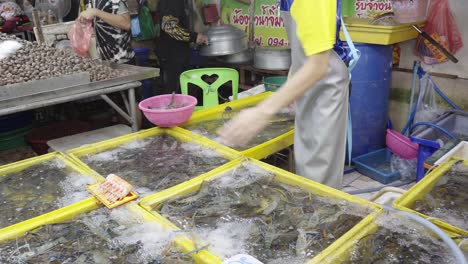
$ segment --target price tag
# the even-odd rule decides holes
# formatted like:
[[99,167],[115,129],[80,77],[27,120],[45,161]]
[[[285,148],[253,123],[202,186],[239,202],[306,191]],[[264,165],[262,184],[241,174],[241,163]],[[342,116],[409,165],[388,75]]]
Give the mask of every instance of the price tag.
[[222,264],[264,264],[255,258],[249,255],[243,254],[238,254],[222,262]]

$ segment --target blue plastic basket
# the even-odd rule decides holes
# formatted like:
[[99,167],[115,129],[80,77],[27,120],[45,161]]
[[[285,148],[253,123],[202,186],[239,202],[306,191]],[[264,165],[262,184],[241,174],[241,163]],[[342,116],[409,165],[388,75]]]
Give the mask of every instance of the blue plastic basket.
[[384,148],[379,150],[368,153],[352,159],[356,166],[357,171],[383,184],[387,184],[398,180],[401,176],[399,172],[392,172],[390,168],[390,161],[392,154],[388,148]]
[[199,51],[200,50],[192,49],[190,50],[189,67],[192,68],[199,68],[203,66],[207,59],[207,57],[201,55]]
[[135,56],[137,65],[141,66],[145,66],[145,65],[149,60],[151,49],[147,48],[134,48]]

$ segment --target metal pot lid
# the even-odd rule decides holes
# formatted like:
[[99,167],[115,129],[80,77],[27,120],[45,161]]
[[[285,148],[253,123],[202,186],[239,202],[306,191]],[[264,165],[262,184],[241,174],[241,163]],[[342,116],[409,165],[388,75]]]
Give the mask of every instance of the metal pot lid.
[[245,32],[231,25],[224,25],[220,26],[212,27],[208,30],[207,30],[205,34],[208,38],[210,42],[224,41],[227,40],[233,40],[245,38],[246,36]]

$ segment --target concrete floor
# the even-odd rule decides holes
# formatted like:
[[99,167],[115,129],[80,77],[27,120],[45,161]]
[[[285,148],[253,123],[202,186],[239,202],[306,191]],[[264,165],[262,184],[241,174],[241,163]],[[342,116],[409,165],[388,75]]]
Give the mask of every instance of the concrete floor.
[[25,159],[37,156],[37,154],[28,146],[24,146],[26,147],[21,147],[9,150],[4,151],[0,151],[0,166],[19,161]]
[[[353,191],[361,190],[378,187],[384,187],[385,185],[366,176],[356,171],[351,173],[343,175],[343,187],[342,191],[346,192]],[[356,194],[355,196],[368,200],[378,192],[371,192],[369,193]],[[397,187],[402,189],[407,190],[415,184],[413,183],[399,187]]]

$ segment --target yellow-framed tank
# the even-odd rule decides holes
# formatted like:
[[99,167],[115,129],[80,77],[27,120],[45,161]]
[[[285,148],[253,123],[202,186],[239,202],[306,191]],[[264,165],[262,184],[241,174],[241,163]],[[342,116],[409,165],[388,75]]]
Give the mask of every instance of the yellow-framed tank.
[[[12,229],[4,229],[0,230],[0,243],[5,243],[22,237],[29,232],[34,232],[45,226],[50,225],[64,223],[72,220],[80,215],[94,211],[101,208],[107,210],[109,210],[102,206],[97,199],[91,197],[73,205],[60,212],[49,217],[43,221],[39,222],[35,225],[27,225],[23,223]],[[174,246],[183,245],[187,247],[179,247],[180,253],[186,253],[197,263],[202,263],[201,261],[208,252],[204,250],[197,251],[193,248],[189,247],[188,239],[183,233],[176,233],[172,242]],[[131,215],[142,219],[142,222],[151,222],[164,229],[166,226],[161,225],[162,221],[160,216],[151,214],[136,203],[132,202],[121,207],[128,211]],[[170,229],[165,229],[166,231],[170,232]]]
[[[88,145],[86,145],[67,151],[67,154],[78,164],[85,170],[98,175],[102,178],[106,177],[108,175],[102,175],[84,162],[82,161],[83,157],[115,149],[130,142],[161,136],[169,136],[180,142],[189,143],[193,143],[197,146],[199,146],[203,149],[212,150],[221,158],[225,159],[227,163],[232,160],[240,158],[241,154],[236,151],[202,137],[181,129],[173,128],[152,128],[150,129],[144,130],[115,138]],[[193,176],[192,178],[194,178],[208,172],[208,171]],[[150,190],[154,193],[160,190]],[[122,175],[117,175],[119,176],[125,179]],[[127,179],[127,180],[132,184],[131,180]],[[136,192],[142,197],[141,193]]]
[[[361,229],[350,239],[344,243],[337,247],[333,251],[329,251],[316,257],[313,263],[320,264],[339,264],[347,261],[350,259],[350,255],[353,251],[356,246],[358,241],[369,236],[373,234],[378,230],[379,226],[375,223],[375,219],[386,212],[382,211],[378,215],[372,216],[372,220],[370,224],[367,225]],[[443,231],[457,243],[461,242],[461,236],[455,233],[442,229]],[[468,252],[468,245],[462,247],[462,251]]]
[[[287,185],[296,186],[313,194],[330,198],[335,199],[343,200],[365,206],[371,209],[371,213],[363,218],[360,222],[335,241],[328,247],[308,262],[309,264],[314,263],[320,263],[315,260],[318,259],[323,255],[327,255],[334,251],[357,234],[364,228],[370,224],[372,217],[380,212],[383,209],[378,205],[358,197],[353,196],[332,188],[291,173],[257,160],[249,158],[242,158],[231,162],[185,184],[178,185],[142,199],[140,205],[154,215],[158,217],[163,225],[174,230],[179,230],[181,229],[157,212],[152,209],[159,206],[164,202],[179,196],[197,192],[201,187],[204,181],[208,181],[226,173],[234,170],[244,162],[248,162],[266,171],[274,174],[274,180]],[[203,256],[202,263],[209,264],[222,263],[222,259],[214,254],[208,253]],[[186,241],[179,247],[190,248],[194,248],[194,243],[191,241]]]
[[425,218],[432,222],[436,225],[449,232],[456,233],[464,236],[468,236],[468,231],[461,228],[448,223],[443,220],[445,219],[434,218],[411,209],[412,205],[418,200],[422,198],[433,189],[445,174],[447,172],[453,167],[455,163],[462,162],[466,166],[468,166],[468,160],[463,161],[455,158],[451,158],[432,171],[400,197],[395,200],[393,204],[395,208],[408,212],[416,214]]
[[[223,120],[223,116],[227,107],[231,108],[231,111],[236,112],[249,107],[254,106],[272,94],[272,92],[266,92],[259,94],[222,104],[195,112],[188,121],[179,127],[192,131],[197,124],[208,121]],[[294,139],[294,128],[291,128],[286,132],[250,148],[244,149],[240,149],[236,148],[236,150],[241,152],[243,156],[258,159],[263,159],[281,150],[293,145]],[[199,132],[194,130],[193,134],[197,134]]]
[[[12,163],[6,165],[0,166],[0,178],[7,177],[13,173],[18,173],[35,166],[49,162],[53,162],[56,161],[61,163],[59,170],[65,170],[69,173],[74,173],[73,176],[80,177],[87,177],[85,178],[76,180],[84,180],[90,183],[98,182],[101,178],[100,176],[90,171],[84,169],[71,159],[63,154],[58,152],[55,152],[47,154]],[[69,205],[61,207],[58,204],[57,208],[43,213],[39,213],[34,217],[5,226],[0,230],[4,233],[15,232],[16,229],[24,230],[33,228],[53,220],[54,219],[70,212],[71,208],[78,206],[79,208],[79,200],[77,204],[72,203]],[[58,202],[55,200],[46,202],[49,203]],[[83,192],[86,192],[85,187],[87,186],[83,186]],[[41,199],[38,195],[34,200]],[[21,198],[21,192],[16,194]],[[51,198],[58,198],[50,194]],[[18,208],[10,208],[10,210],[15,210]],[[40,186],[35,187],[39,190]],[[91,197],[90,193],[88,197]],[[29,179],[24,179],[25,181]]]

